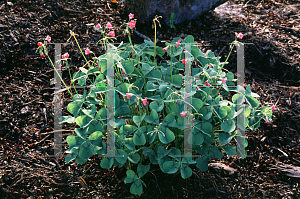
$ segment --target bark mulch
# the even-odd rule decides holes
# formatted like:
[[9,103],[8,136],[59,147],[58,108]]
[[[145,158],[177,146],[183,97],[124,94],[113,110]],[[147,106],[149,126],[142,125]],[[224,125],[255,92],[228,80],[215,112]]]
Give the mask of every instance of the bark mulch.
[[[108,22],[112,23],[118,42],[129,40],[123,37],[120,25],[128,20],[128,14],[121,2],[115,4],[105,0],[76,1],[20,0],[11,2],[5,1],[0,3],[0,85],[0,171],[0,198],[139,198],[130,194],[130,184],[126,184],[122,181],[126,176],[126,169],[103,170],[100,166],[101,157],[93,156],[84,166],[73,163],[66,164],[63,158],[53,158],[49,157],[53,152],[54,127],[53,102],[54,90],[50,83],[54,76],[54,71],[49,61],[35,53],[38,42],[50,34],[53,42],[66,42],[70,35],[69,30],[74,31],[82,48],[89,47],[93,52],[102,53],[95,44],[102,36],[91,27],[99,23],[103,26]],[[273,121],[269,124],[262,123],[259,130],[244,132],[248,137],[249,145],[246,149],[250,156],[243,160],[232,157],[212,161],[219,164],[212,165],[207,172],[202,172],[193,166],[193,176],[184,181],[179,174],[169,175],[161,173],[158,167],[151,165],[150,171],[143,179],[147,185],[141,198],[299,198],[300,150],[299,146],[300,108],[299,69],[300,47],[300,4],[296,1],[248,0],[231,2],[227,9],[235,10],[240,7],[240,11],[230,15],[211,11],[199,18],[176,25],[174,30],[163,24],[157,33],[159,40],[171,41],[175,37],[184,37],[189,34],[194,36],[202,51],[212,50],[224,60],[229,52],[229,43],[234,40],[234,32],[241,32],[246,35],[241,41],[246,43],[245,48],[246,85],[250,84],[252,91],[260,95],[259,99],[263,106],[276,104]],[[62,53],[69,52],[71,58],[70,67],[73,72],[83,65],[84,61],[76,44],[72,43],[62,48]],[[154,31],[149,24],[141,24],[137,21],[137,30],[154,41]],[[236,74],[236,52],[233,52],[226,68]],[[63,139],[74,133],[75,126],[63,124]],[[71,98],[65,90],[62,94],[64,115],[68,114],[66,107]],[[134,43],[141,43],[144,39],[133,33],[132,38]],[[64,81],[68,82],[68,70],[63,72]],[[225,169],[217,169],[221,162],[226,165]],[[52,59],[54,50],[52,45],[50,49]]]

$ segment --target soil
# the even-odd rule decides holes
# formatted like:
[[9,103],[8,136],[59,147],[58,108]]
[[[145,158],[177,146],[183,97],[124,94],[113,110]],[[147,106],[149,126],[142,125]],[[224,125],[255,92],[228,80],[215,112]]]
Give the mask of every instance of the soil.
[[[128,38],[123,36],[123,28],[119,26],[126,22],[129,14],[121,2],[115,3],[103,0],[85,1],[52,1],[48,0],[36,1],[20,0],[0,3],[0,85],[0,144],[0,198],[156,198],[299,198],[299,176],[291,175],[300,165],[299,137],[300,117],[300,70],[299,66],[300,50],[300,4],[294,0],[279,1],[265,0],[236,1],[232,3],[243,5],[243,14],[222,17],[211,11],[196,19],[175,25],[175,30],[162,23],[157,32],[159,41],[170,41],[177,36],[183,38],[187,35],[193,35],[203,52],[211,50],[222,57],[221,61],[224,61],[229,52],[229,43],[233,41],[235,32],[242,32],[245,36],[241,41],[245,43],[245,85],[250,84],[252,91],[260,95],[259,102],[265,106],[276,105],[272,123],[262,123],[257,131],[246,131],[249,145],[246,149],[249,157],[242,159],[226,156],[220,160],[211,160],[216,163],[222,163],[237,171],[229,172],[211,167],[205,173],[193,166],[193,176],[185,180],[178,174],[169,175],[162,173],[157,166],[151,165],[150,172],[142,178],[147,186],[140,197],[130,194],[130,184],[125,184],[126,169],[114,168],[110,170],[101,169],[100,165],[101,157],[93,156],[85,165],[79,165],[73,162],[66,164],[64,158],[51,158],[53,151],[54,129],[53,103],[54,89],[50,84],[54,76],[54,71],[49,61],[35,52],[38,42],[44,40],[48,34],[54,43],[65,43],[70,36],[70,29],[76,33],[79,44],[83,49],[88,47],[99,56],[102,51],[94,44],[101,38],[100,34],[94,31],[91,24],[105,26],[108,22],[112,23],[118,42],[128,42]],[[85,63],[75,42],[71,44],[62,48],[62,53],[69,52],[71,60],[69,65],[73,73]],[[154,41],[154,31],[150,24],[140,24],[137,18],[136,29]],[[231,55],[225,68],[236,74],[236,51]],[[68,115],[66,107],[71,100],[70,96],[65,90],[62,94],[63,104],[63,114]],[[63,129],[64,144],[67,136],[73,134],[75,126],[64,124]],[[280,169],[277,165],[281,163],[293,166],[294,171]],[[142,43],[143,39],[136,34],[132,34],[133,43]],[[63,71],[64,81],[69,82],[68,71]],[[50,54],[53,60],[53,46],[49,45]],[[68,150],[65,145],[63,151]],[[158,46],[164,46],[162,42]]]

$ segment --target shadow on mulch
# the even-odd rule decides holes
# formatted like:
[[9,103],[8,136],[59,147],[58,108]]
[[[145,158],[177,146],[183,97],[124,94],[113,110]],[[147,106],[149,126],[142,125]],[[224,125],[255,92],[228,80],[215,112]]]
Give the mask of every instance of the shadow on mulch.
[[[108,21],[112,23],[117,37],[117,42],[128,42],[128,39],[123,37],[120,25],[127,20],[128,15],[121,3],[115,5],[105,1],[68,1],[44,1],[19,1],[0,5],[0,66],[0,99],[1,103],[0,126],[1,147],[0,160],[0,197],[5,198],[97,198],[139,198],[130,194],[130,185],[123,182],[126,175],[126,169],[103,170],[100,166],[101,158],[94,156],[84,166],[74,163],[66,164],[63,158],[54,159],[49,157],[53,152],[54,127],[53,106],[53,88],[49,85],[55,72],[46,58],[40,58],[35,52],[38,43],[50,34],[53,42],[66,42],[69,36],[69,29],[74,31],[82,48],[88,47],[95,52],[100,52],[100,48],[93,45],[102,37],[87,24],[100,23],[104,27]],[[299,36],[289,29],[291,20],[287,21],[285,17],[293,20],[294,27],[299,27],[298,10],[294,11],[295,2],[285,0],[285,4],[273,1],[249,1],[244,9],[247,14],[246,18],[219,19],[211,11],[197,19],[176,26],[173,30],[163,23],[157,34],[160,41],[170,41],[177,36],[183,38],[187,35],[193,35],[203,53],[210,49],[220,56],[223,62],[230,51],[228,43],[234,41],[234,32],[248,33],[241,41],[254,44],[245,46],[246,84],[251,84],[251,90],[260,95],[260,103],[265,106],[276,104],[275,116],[270,124],[262,123],[259,130],[246,132],[249,144],[247,150],[249,157],[243,160],[225,157],[218,161],[238,170],[230,176],[226,171],[211,168],[205,173],[193,166],[193,176],[186,180],[182,179],[180,174],[168,175],[161,172],[157,165],[151,165],[150,172],[142,178],[147,185],[141,198],[299,198],[298,179],[287,177],[285,173],[272,167],[278,162],[294,165],[300,165],[299,136],[300,116],[299,103]],[[83,65],[84,61],[76,45],[72,43],[62,49],[62,53],[69,52],[71,58],[70,67],[73,72]],[[151,29],[151,23],[142,25],[137,21],[137,31],[154,40],[154,29]],[[225,68],[236,74],[236,53],[232,53]],[[63,126],[63,138],[74,133],[75,125],[64,125]],[[64,108],[63,113],[67,115],[66,107],[71,98],[67,92],[63,92]],[[142,43],[143,39],[133,33],[132,38],[134,43]],[[68,72],[63,70],[65,81],[69,81]],[[271,23],[277,22],[278,27],[272,27]],[[67,146],[63,146],[63,151],[67,150]],[[157,44],[163,46],[162,42]]]

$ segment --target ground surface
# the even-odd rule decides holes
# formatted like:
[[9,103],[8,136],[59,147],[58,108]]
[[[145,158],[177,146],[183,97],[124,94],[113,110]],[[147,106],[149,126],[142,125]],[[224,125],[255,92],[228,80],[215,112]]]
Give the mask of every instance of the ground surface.
[[[49,158],[47,154],[51,154],[53,145],[53,89],[50,85],[54,72],[48,60],[35,53],[37,42],[41,41],[49,34],[54,42],[65,42],[69,37],[69,29],[79,34],[78,40],[82,48],[89,46],[92,51],[98,51],[93,46],[101,37],[86,24],[99,23],[103,26],[108,22],[112,22],[119,43],[124,39],[120,26],[127,18],[128,14],[122,5],[104,1],[24,1],[5,2],[0,4],[0,85],[0,160],[0,197],[5,198],[97,198],[136,198],[129,193],[130,184],[124,184],[123,179],[127,176],[124,169],[102,170],[99,165],[101,159],[93,156],[86,165],[66,164],[63,158],[57,159]],[[212,50],[219,54],[224,61],[229,52],[228,43],[234,41],[234,32],[247,33],[242,41],[250,44],[245,47],[246,84],[250,84],[252,91],[260,95],[260,102],[264,105],[277,104],[272,124],[262,124],[259,130],[247,133],[249,145],[246,149],[251,157],[242,160],[224,157],[220,162],[238,170],[230,176],[225,172],[211,168],[203,173],[193,167],[194,176],[184,181],[179,175],[165,175],[152,165],[149,173],[143,179],[148,186],[140,198],[299,198],[298,177],[288,177],[286,173],[273,168],[277,161],[290,165],[299,166],[300,99],[299,81],[300,35],[300,20],[299,3],[291,1],[282,2],[251,0],[247,3],[241,1],[244,13],[241,17],[237,16],[219,19],[212,11],[202,17],[176,26],[175,31],[164,24],[158,30],[158,39],[168,41],[178,36],[183,38],[187,35],[193,35],[203,51]],[[84,63],[77,47],[70,46],[62,49],[72,57],[71,68],[76,71]],[[142,25],[137,22],[138,31],[154,40],[154,32],[150,24]],[[236,72],[236,53],[232,53],[227,69]],[[63,138],[73,133],[74,126],[64,125]],[[63,92],[64,108],[70,101],[69,94]],[[144,42],[139,36],[133,34],[133,41],[137,43]],[[65,72],[64,77],[69,75]]]

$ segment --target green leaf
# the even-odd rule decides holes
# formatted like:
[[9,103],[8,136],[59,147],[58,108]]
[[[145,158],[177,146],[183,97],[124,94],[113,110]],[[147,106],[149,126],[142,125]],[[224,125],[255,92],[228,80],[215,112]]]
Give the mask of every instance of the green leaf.
[[213,128],[211,124],[212,123],[205,122],[201,123],[203,122],[196,124],[195,127],[202,132],[207,135],[209,135],[211,132]]
[[76,161],[76,163],[81,164],[85,164],[86,163],[88,159],[84,159],[79,156],[77,156]]
[[146,113],[145,113],[141,116],[133,116],[133,120],[135,124],[139,127],[142,121],[144,120]]
[[255,117],[254,118],[250,118],[249,121],[249,127],[251,130],[255,130],[259,128],[260,125],[259,118]]
[[163,100],[159,99],[161,100],[156,100],[150,103],[150,108],[156,110],[158,112],[159,112],[164,108],[164,104]]
[[92,120],[92,118],[85,115],[80,115],[82,116],[78,116],[75,120],[76,124],[77,124],[82,128],[86,127]]
[[227,110],[221,107],[214,107],[214,109],[221,118],[222,119],[226,117],[227,115]]
[[200,131],[193,129],[193,131],[189,134],[188,139],[188,143],[191,144],[195,145],[199,145],[203,143],[204,139]]
[[148,79],[155,80],[160,80],[161,82],[162,76],[162,75],[160,71],[158,70],[153,70],[146,75],[146,76]]
[[76,102],[72,102],[68,104],[67,109],[68,111],[76,117],[77,117],[79,113],[83,103],[82,101],[74,101]]
[[171,113],[167,115],[163,120],[161,124],[161,125],[169,127],[174,127],[174,128],[178,127],[178,124],[176,123],[175,116]]
[[201,108],[200,113],[204,115],[202,117],[206,120],[208,120],[212,117],[213,109],[211,106],[203,106],[205,107]]
[[163,168],[165,172],[165,173],[172,174],[177,172],[179,168],[180,164],[180,162],[176,161],[172,160],[174,161],[167,161],[163,163]]
[[194,37],[192,35],[188,35],[184,40],[184,43],[194,43]]
[[71,147],[75,145],[81,145],[84,141],[85,140],[79,137],[80,136],[69,135],[66,139],[66,140],[68,144],[70,148]]
[[[128,155],[127,154],[124,150],[120,149],[117,149],[115,152],[116,158],[115,156],[116,161],[117,161],[121,164],[122,164],[126,163]],[[123,156],[121,157],[116,157],[118,156]]]
[[232,136],[230,134],[226,133],[219,133],[219,141],[224,144],[225,144],[229,143],[232,139]]
[[145,119],[146,122],[153,124],[159,125],[159,118],[156,110],[152,109],[151,111],[151,115],[150,116],[146,116]]
[[226,153],[228,156],[235,156],[236,154],[236,146],[230,145],[225,145],[227,146],[223,146],[222,148]]
[[175,136],[173,132],[169,129],[163,126],[160,126],[159,129],[161,132],[159,132],[159,139],[162,143],[167,144],[171,142],[175,139]]
[[146,139],[145,134],[141,131],[139,130],[135,132],[133,137],[133,141],[135,145],[144,145],[146,143]]
[[142,180],[138,179],[139,180],[134,181],[130,188],[130,192],[133,194],[136,194],[140,196],[142,194],[143,190],[142,184]]
[[64,122],[71,123],[75,123],[75,117],[69,116],[62,116],[60,121],[59,124],[66,123]]
[[91,134],[96,131],[102,131],[102,125],[96,120],[92,120],[87,127],[88,127],[88,133]]
[[102,132],[98,131],[95,131],[95,132],[91,134],[88,138],[88,141],[92,144],[96,146],[97,146],[101,147],[102,145],[102,139],[103,135]]
[[[173,85],[176,87],[181,88],[183,81],[183,79],[181,75],[172,75],[173,81]],[[172,83],[171,78],[171,76],[170,76],[166,78],[166,81],[170,82],[171,83]]]
[[112,157],[104,157],[101,162],[100,165],[102,168],[107,169],[112,167],[114,160]]
[[134,171],[130,170],[127,170],[126,172],[127,176],[124,181],[126,183],[131,183],[137,180],[138,180],[138,176],[136,175]]
[[255,109],[259,107],[259,102],[256,98],[248,96],[246,96],[247,103],[248,102],[251,106],[251,107]]
[[128,158],[132,163],[137,164],[140,160],[140,155],[138,154],[130,154],[129,153]]
[[203,103],[200,99],[196,98],[192,98],[192,106],[194,106],[197,111],[198,113],[200,109],[201,108]]
[[144,74],[145,75],[146,75],[150,72],[155,68],[155,66],[151,67],[150,65],[146,63],[142,63],[142,70]]
[[190,177],[191,175],[192,177],[192,170],[189,166],[185,164],[181,164],[180,173],[181,171],[181,177],[184,179],[186,179]]
[[[170,150],[168,150],[163,147],[160,145],[159,145],[157,149],[157,155],[158,159],[161,159],[167,155],[172,151]],[[149,150],[148,153],[150,156],[152,154]],[[145,152],[145,149],[144,150]]]
[[158,89],[159,85],[156,85],[154,84],[150,81],[148,81],[146,87],[147,85],[147,91],[154,91]]
[[230,133],[235,130],[236,126],[234,121],[232,120],[227,120],[221,123],[221,129],[225,132]]
[[217,146],[214,145],[214,147],[213,145],[209,151],[209,156],[213,158],[219,159],[223,157],[223,154],[218,150]]
[[124,71],[127,75],[131,74],[134,70],[134,66],[132,64],[129,60],[126,60],[122,62],[121,63],[124,69]]
[[227,79],[229,80],[233,80],[234,78],[234,74],[231,72],[230,72],[226,74]]
[[77,135],[84,140],[87,138],[88,130],[88,128],[81,129],[79,128],[75,128],[74,130],[76,134]]
[[80,147],[78,156],[83,159],[87,159],[93,156],[94,154],[94,147],[90,142],[86,141],[85,142],[84,141]]
[[137,174],[139,177],[140,178],[141,178],[149,171],[150,167],[150,165],[143,165],[140,163],[139,162],[137,169]]
[[158,56],[162,57],[165,53],[162,47],[160,47],[156,46],[156,52]]
[[65,159],[66,163],[68,164],[68,163],[76,158],[77,154],[73,153],[71,154],[66,156]]
[[196,166],[203,172],[205,172],[208,168],[208,157],[204,156],[200,157],[196,159],[197,164]]
[[239,105],[243,103],[244,102],[244,98],[245,98],[243,94],[234,94],[232,98],[232,102],[236,105]]
[[249,117],[249,116],[251,112],[250,108],[247,106],[245,108],[245,116],[246,118]]

